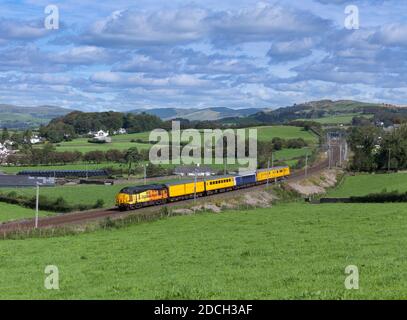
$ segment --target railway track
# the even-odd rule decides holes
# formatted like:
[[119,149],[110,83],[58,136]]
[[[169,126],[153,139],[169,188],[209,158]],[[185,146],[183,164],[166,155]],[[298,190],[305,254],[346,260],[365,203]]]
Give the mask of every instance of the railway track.
[[[173,202],[160,205],[142,208],[133,211],[121,212],[114,208],[101,210],[83,211],[84,212],[71,213],[49,217],[40,218],[38,224],[38,228],[48,228],[87,223],[93,221],[105,218],[114,218],[124,217],[130,214],[143,213],[157,210],[157,207],[169,207],[178,206],[182,203],[186,204],[194,203],[195,199],[190,199],[179,202]],[[28,219],[4,223],[0,225],[0,234],[5,234],[21,230],[29,230],[35,228],[35,220],[34,219]],[[248,190],[265,189],[265,184],[249,188],[215,194],[205,197],[196,199],[196,203],[199,204],[203,202],[206,198],[212,199],[218,197],[234,197],[239,194],[244,193]],[[313,175],[329,167],[328,159],[315,164],[315,166],[308,168],[308,175]],[[305,171],[304,169],[292,173],[285,181],[296,181],[304,178]],[[334,159],[339,153],[339,151],[336,152],[334,147]]]

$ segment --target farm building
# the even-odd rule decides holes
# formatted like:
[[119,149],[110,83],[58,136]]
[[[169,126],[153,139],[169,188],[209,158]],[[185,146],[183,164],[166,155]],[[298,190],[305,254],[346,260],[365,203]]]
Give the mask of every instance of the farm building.
[[89,142],[100,142],[111,143],[112,140],[110,136],[109,138],[109,132],[102,130],[100,130],[96,132],[89,132],[88,134],[92,136],[93,136],[92,141]]

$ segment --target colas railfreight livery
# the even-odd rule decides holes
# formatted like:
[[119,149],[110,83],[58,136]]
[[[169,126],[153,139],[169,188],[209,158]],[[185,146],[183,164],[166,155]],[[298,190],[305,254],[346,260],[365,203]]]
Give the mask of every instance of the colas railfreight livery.
[[290,175],[290,167],[275,167],[268,169],[262,169],[255,172],[241,175],[230,175],[209,177],[203,180],[198,180],[195,186],[195,181],[191,180],[185,181],[179,181],[170,183],[128,187],[122,189],[116,197],[116,204],[120,210],[130,210],[148,206],[161,204],[169,202],[184,200],[194,198],[194,194],[198,197],[206,196],[211,194],[230,191],[262,184],[266,183],[269,178],[269,180],[282,179]]

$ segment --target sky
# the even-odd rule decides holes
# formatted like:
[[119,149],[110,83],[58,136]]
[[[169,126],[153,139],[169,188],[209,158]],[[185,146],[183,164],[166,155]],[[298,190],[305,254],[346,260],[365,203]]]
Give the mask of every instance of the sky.
[[225,107],[236,108],[276,108],[309,101],[324,99],[339,100],[343,99],[407,105],[407,0],[283,0],[279,1],[221,0],[190,1],[172,0],[103,1],[87,0],[56,1],[38,0],[0,0],[0,104],[11,104],[23,106],[51,105],[87,111],[125,110],[172,107],[183,108]]

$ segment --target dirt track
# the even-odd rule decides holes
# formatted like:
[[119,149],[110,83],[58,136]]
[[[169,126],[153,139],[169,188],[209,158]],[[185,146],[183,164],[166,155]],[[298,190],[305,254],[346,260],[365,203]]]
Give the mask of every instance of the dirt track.
[[[56,227],[75,224],[82,224],[100,219],[109,217],[113,219],[117,218],[124,217],[130,214],[145,213],[149,211],[156,211],[158,207],[169,206],[167,207],[178,206],[185,204],[190,204],[195,201],[192,199],[179,202],[168,203],[162,205],[143,208],[137,210],[125,212],[121,212],[113,208],[112,209],[96,210],[73,213],[41,218],[39,220],[39,228],[45,228]],[[23,220],[4,223],[0,225],[0,234],[4,234],[15,231],[33,229],[35,225],[34,219],[26,219],[28,220]],[[238,190],[216,194],[209,196],[210,200],[217,197],[235,197],[242,193],[246,193],[248,189],[241,189]],[[309,175],[315,174],[328,167],[328,160],[323,160],[307,170]],[[306,170],[300,170],[293,173],[287,180],[292,181],[299,180],[303,178]],[[266,185],[261,185],[250,188],[249,190],[264,189]],[[338,148],[334,147],[333,158],[335,159],[339,154]],[[207,197],[195,199],[197,204],[202,203]]]

